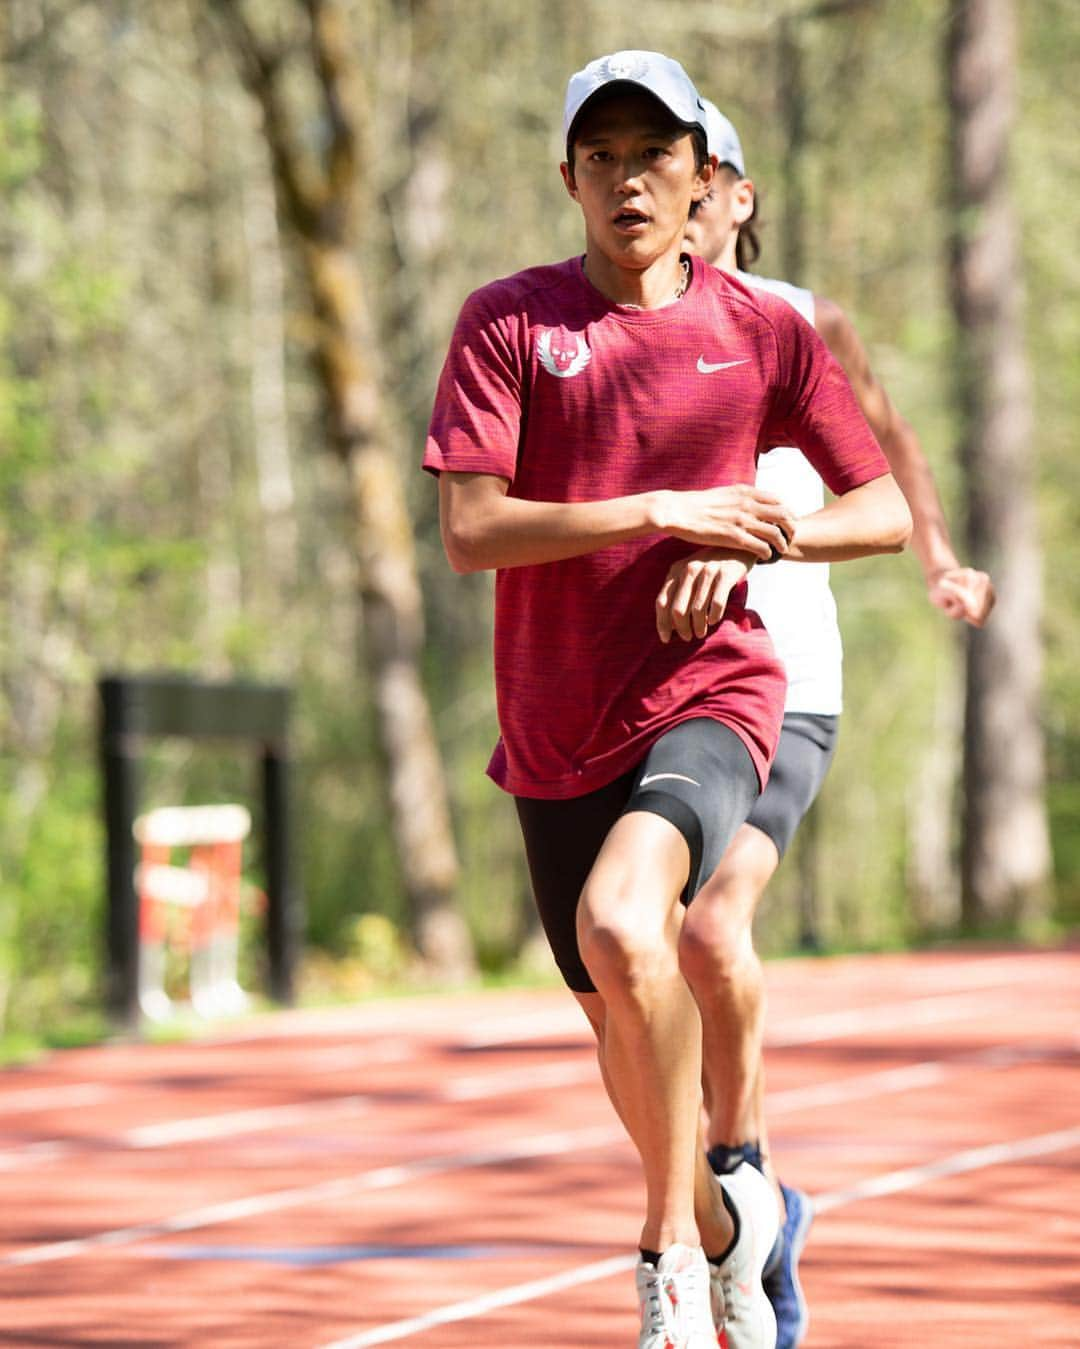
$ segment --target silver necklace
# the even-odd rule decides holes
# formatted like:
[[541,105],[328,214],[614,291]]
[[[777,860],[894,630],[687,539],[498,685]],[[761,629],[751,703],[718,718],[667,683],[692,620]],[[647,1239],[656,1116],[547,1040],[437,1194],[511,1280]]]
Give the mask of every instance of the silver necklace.
[[[690,263],[686,257],[680,257],[680,279],[673,293],[671,300],[657,307],[664,307],[681,299],[687,290],[690,279]],[[619,307],[642,311],[646,306],[630,302],[622,302]],[[583,258],[583,271],[585,271],[584,260]]]

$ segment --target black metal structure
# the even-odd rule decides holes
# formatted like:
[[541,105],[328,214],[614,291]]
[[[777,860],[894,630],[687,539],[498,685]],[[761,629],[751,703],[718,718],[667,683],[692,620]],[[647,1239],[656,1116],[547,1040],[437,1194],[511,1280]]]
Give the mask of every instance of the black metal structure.
[[292,877],[290,833],[288,731],[292,692],[287,687],[239,682],[210,682],[177,675],[105,676],[99,680],[108,898],[107,917],[107,1001],[113,1016],[134,1026],[138,1022],[138,907],[135,885],[136,847],[132,829],[139,807],[140,763],[145,739],[164,736],[248,741],[260,755],[262,786],[261,840],[267,904],[267,937],[270,995],[280,1002],[291,1003],[301,924],[300,898]]

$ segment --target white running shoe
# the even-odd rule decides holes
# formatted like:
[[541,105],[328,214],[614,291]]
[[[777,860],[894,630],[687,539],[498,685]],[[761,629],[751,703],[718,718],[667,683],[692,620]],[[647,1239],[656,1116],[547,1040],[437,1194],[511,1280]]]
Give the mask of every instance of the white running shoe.
[[762,1285],[762,1271],[776,1239],[779,1227],[779,1216],[776,1198],[768,1181],[749,1162],[743,1162],[731,1173],[713,1177],[739,1216],[739,1239],[722,1266],[709,1265],[713,1313],[719,1344],[727,1349],[775,1349],[777,1334],[775,1314]]
[[639,1349],[716,1349],[717,1341],[710,1305],[710,1285],[709,1266],[702,1249],[676,1244],[664,1252],[657,1266],[640,1261],[635,1274],[641,1314]]

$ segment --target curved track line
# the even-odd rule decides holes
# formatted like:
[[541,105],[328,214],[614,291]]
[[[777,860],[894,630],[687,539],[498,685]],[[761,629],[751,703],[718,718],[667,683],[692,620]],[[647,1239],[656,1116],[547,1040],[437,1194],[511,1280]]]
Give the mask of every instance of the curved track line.
[[46,1086],[18,1089],[0,1094],[0,1118],[9,1114],[37,1112],[60,1108],[82,1107],[99,1104],[118,1095],[118,1089],[114,1086],[91,1082],[79,1083],[64,1083]]
[[152,1222],[104,1231],[89,1236],[35,1246],[0,1256],[0,1267],[38,1264],[68,1259],[96,1249],[109,1248],[309,1204],[338,1200],[356,1193],[387,1188],[419,1179],[462,1169],[494,1165],[602,1147],[626,1140],[621,1126],[616,1124],[538,1135],[508,1145],[427,1158],[306,1185],[215,1204]]
[[[946,991],[925,992],[885,1004],[876,1003],[863,1008],[802,1016],[779,1024],[776,1032],[780,1039],[767,1038],[767,1046],[802,1043],[797,1037],[804,1033],[815,1039],[830,1024],[836,1028],[830,1033],[846,1036],[877,1025],[879,1015],[887,1026],[895,1026],[897,1017],[905,1008],[954,1001],[966,1009],[972,991],[1011,991],[1026,983],[1040,983],[1044,977],[1043,969],[1018,968],[1016,956],[1004,956],[993,960],[981,961],[975,968],[951,967],[941,978],[950,985]],[[581,1012],[570,1003],[567,1007],[524,1011],[501,1018],[478,1022],[461,1040],[467,1048],[478,1050],[501,1047],[581,1030],[582,1026]],[[929,1021],[936,1019],[931,1007],[927,1013]]]
[[[1080,1127],[964,1151],[925,1165],[882,1174],[845,1190],[831,1192],[812,1198],[816,1212],[822,1214],[865,1200],[917,1188],[934,1180],[1080,1147]],[[399,1321],[323,1345],[319,1349],[362,1349],[403,1339],[449,1323],[481,1317],[500,1308],[542,1298],[551,1293],[625,1272],[636,1265],[635,1255],[611,1258],[541,1280],[514,1286],[434,1310],[421,1316]]]
[[482,1316],[500,1308],[538,1299],[574,1286],[596,1281],[633,1269],[637,1257],[623,1255],[579,1267],[554,1276],[507,1288],[498,1292],[484,1295],[440,1309],[436,1312],[394,1323],[376,1330],[324,1345],[320,1349],[358,1349],[402,1339],[409,1335],[426,1331],[437,1326]]
[[865,1200],[915,1189],[934,1180],[960,1175],[994,1166],[1050,1155],[1080,1147],[1080,1126],[1022,1139],[987,1145],[953,1154],[938,1161],[904,1169],[869,1178],[845,1190],[833,1191],[814,1198],[815,1213],[821,1214]]
[[[265,1106],[211,1115],[185,1118],[138,1126],[108,1137],[113,1146],[134,1151],[142,1151],[251,1134],[268,1130],[343,1117],[354,1117],[370,1108],[371,1098],[367,1096],[333,1097],[316,1103],[298,1103],[276,1106]],[[40,1140],[0,1151],[0,1172],[21,1170],[31,1161],[59,1161],[91,1152],[93,1143],[100,1142],[100,1137],[82,1143],[71,1140]]]
[[[1076,1054],[1080,1042],[1023,1046],[1003,1045],[890,1069],[876,1070],[830,1081],[768,1094],[765,1102],[771,1116],[935,1086],[959,1072],[972,1069],[998,1069]],[[250,1109],[142,1125],[105,1138],[112,1147],[142,1151],[249,1134],[283,1126],[299,1126],[357,1114],[379,1103],[377,1094],[328,1097],[318,1101]],[[430,1093],[433,1101],[464,1102],[596,1081],[598,1068],[592,1056],[521,1069],[509,1069],[457,1079]],[[53,1163],[92,1152],[91,1144],[103,1141],[100,1135],[85,1142],[44,1139],[0,1150],[0,1172],[22,1170],[33,1163]]]
[[[568,1147],[584,1148],[628,1141],[620,1126],[612,1125],[525,1139],[498,1149],[471,1151],[417,1160],[318,1183],[227,1202],[153,1221],[0,1255],[0,1266],[42,1263],[75,1257],[94,1249],[122,1245],[314,1203],[338,1199],[348,1194],[403,1184],[422,1177],[552,1154],[551,1140],[565,1140]],[[972,1069],[999,1069],[1054,1057],[1061,1053],[1061,1046],[1045,1045],[1026,1047],[1005,1045],[941,1060],[932,1060],[896,1069],[879,1070],[769,1095],[766,1104],[771,1116],[936,1086],[955,1073]],[[226,1134],[226,1122],[240,1125],[237,1112],[228,1116],[210,1116],[188,1122],[195,1128],[187,1135],[150,1132],[175,1126],[148,1126],[128,1132],[143,1140],[128,1146],[146,1148]],[[62,1145],[45,1142],[34,1143],[12,1160],[0,1153],[0,1171],[31,1159],[50,1160],[63,1157]],[[365,1098],[348,1098],[305,1109],[313,1116],[349,1113]],[[596,1064],[589,1062],[590,1076],[596,1074]]]
[[985,1017],[987,1006],[986,995],[965,992],[938,994],[857,1008],[806,1015],[787,1023],[781,1022],[765,1035],[765,1049],[784,1048],[848,1038],[870,1031],[894,1031],[899,1024],[906,1028]]

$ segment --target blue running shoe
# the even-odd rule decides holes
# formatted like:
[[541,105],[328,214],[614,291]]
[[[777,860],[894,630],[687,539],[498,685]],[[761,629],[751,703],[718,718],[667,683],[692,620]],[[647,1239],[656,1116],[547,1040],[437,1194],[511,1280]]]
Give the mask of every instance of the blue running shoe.
[[808,1194],[780,1183],[786,1207],[786,1216],[781,1232],[782,1242],[778,1240],[762,1274],[763,1286],[776,1315],[777,1327],[776,1349],[795,1349],[804,1340],[809,1324],[808,1308],[798,1277],[798,1264],[813,1217],[812,1204]]

